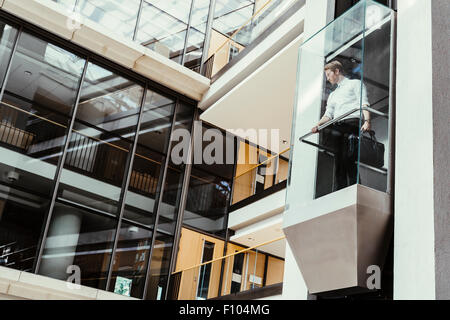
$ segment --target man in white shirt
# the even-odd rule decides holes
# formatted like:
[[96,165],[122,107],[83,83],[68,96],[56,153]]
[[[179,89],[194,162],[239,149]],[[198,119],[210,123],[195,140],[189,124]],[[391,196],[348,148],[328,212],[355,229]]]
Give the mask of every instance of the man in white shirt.
[[327,64],[324,68],[327,80],[333,85],[337,84],[337,88],[329,95],[325,113],[317,124],[311,131],[315,133],[319,132],[318,127],[346,113],[356,109],[357,110],[329,127],[333,132],[331,141],[337,151],[335,158],[336,191],[357,182],[357,168],[354,158],[349,158],[349,142],[348,137],[352,134],[358,136],[360,131],[371,131],[370,114],[366,109],[362,111],[364,118],[360,129],[360,101],[363,108],[369,106],[366,87],[359,79],[351,80],[345,77],[342,64],[338,61],[334,61]]

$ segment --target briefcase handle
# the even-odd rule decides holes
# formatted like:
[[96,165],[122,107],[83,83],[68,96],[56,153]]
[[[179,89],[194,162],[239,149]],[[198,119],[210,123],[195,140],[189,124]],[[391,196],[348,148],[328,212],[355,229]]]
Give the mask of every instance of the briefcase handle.
[[367,133],[371,136],[369,137],[376,142],[378,142],[376,137],[375,135],[375,131],[373,130],[368,130],[370,131],[363,132],[362,135],[365,135],[363,134]]

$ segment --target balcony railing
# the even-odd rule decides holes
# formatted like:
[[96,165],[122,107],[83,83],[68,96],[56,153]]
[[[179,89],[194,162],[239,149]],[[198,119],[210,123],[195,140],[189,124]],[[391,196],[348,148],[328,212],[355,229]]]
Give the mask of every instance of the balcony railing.
[[[211,78],[216,74],[236,56],[248,46],[272,24],[276,21],[277,18],[298,0],[267,0],[261,7],[257,9],[253,15],[233,32],[229,36],[221,34],[221,36],[226,36],[226,40],[221,43],[217,48],[210,50],[207,61],[213,60],[213,66],[208,68],[212,71],[203,73],[205,76]],[[211,36],[214,37],[214,31]]]
[[222,257],[198,264],[188,268],[174,272],[171,276],[171,280],[170,291],[168,297],[174,300],[201,300],[212,299],[242,292],[248,292],[283,282],[284,266],[284,259],[270,253],[275,253],[284,256],[285,244],[285,238],[283,236],[249,248],[230,253]]
[[247,199],[273,187],[287,180],[288,172],[290,148],[288,148],[280,153],[269,157],[265,160],[241,172],[237,173],[234,180],[232,205]]

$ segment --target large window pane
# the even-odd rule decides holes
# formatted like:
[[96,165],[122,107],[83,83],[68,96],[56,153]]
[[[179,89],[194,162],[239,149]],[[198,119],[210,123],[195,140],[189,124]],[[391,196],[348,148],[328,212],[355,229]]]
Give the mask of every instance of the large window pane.
[[87,70],[87,74],[81,90],[81,96],[69,147],[61,178],[61,182],[58,194],[60,198],[109,213],[117,214],[122,184],[126,172],[127,160],[133,143],[140,107],[143,92],[143,88],[131,81],[94,64],[90,63]]
[[231,194],[231,187],[233,178],[234,162],[234,157],[231,158],[232,162],[227,163],[226,155],[233,154],[235,150],[234,141],[233,137],[228,137],[221,130],[202,124],[203,138],[212,137],[212,141],[205,141],[201,147],[203,156],[202,163],[194,163],[192,169],[187,197],[186,208],[183,217],[183,224],[217,235],[225,236],[226,228],[226,217]]
[[175,61],[180,62],[182,55],[186,37],[186,32],[191,4],[191,0],[178,1],[155,0],[157,1],[144,1],[136,40],[153,50]]
[[117,222],[116,220],[58,203],[56,203],[50,223],[49,232],[45,243],[45,247],[39,271],[39,274],[62,280],[66,280],[73,275],[73,271],[77,269],[80,271],[82,285],[105,290],[111,254]]
[[173,247],[173,237],[158,233],[154,244],[149,278],[147,279],[148,283],[148,287],[146,299],[149,300],[164,300],[167,282],[169,274],[169,269],[172,249]]
[[[26,33],[22,33],[19,39],[17,50],[12,61],[11,71],[5,85],[5,93],[0,108],[0,264],[21,270],[32,271],[43,223],[47,214],[50,200],[52,195],[57,164],[61,155],[62,147],[65,143],[67,130],[75,101],[85,60],[60,48]],[[3,71],[8,54],[12,36],[15,31],[8,26],[3,25],[3,31],[0,48]]]
[[136,298],[142,298],[145,282],[148,258],[152,234],[150,230],[145,229],[126,223],[122,223],[116,252],[114,257],[113,268],[110,290],[115,293]]
[[178,210],[181,197],[182,186],[185,168],[187,162],[188,150],[190,143],[190,135],[193,118],[194,108],[191,106],[180,104],[176,112],[176,121],[169,156],[169,164],[167,170],[166,178],[164,182],[164,191],[162,197],[161,207],[159,208],[160,214],[158,225],[158,230],[163,230],[173,235],[175,231]]
[[149,226],[153,226],[155,217],[154,212],[157,189],[160,184],[162,169],[165,162],[169,141],[175,104],[174,100],[161,95],[148,89],[146,97],[146,102],[144,108],[134,161],[131,174],[129,188],[126,197],[126,203],[124,217]]
[[76,8],[77,12],[91,20],[101,25],[110,30],[114,31],[115,33],[128,39],[132,40],[136,24],[140,4],[140,0],[80,0]]
[[8,63],[10,59],[12,50],[18,31],[17,29],[2,22],[0,22],[0,62],[0,85],[1,87],[5,75]]
[[205,38],[206,28],[210,4],[210,0],[195,0],[193,9],[192,14],[191,22],[191,26],[189,30],[188,41],[186,47],[186,54],[185,58],[184,65],[192,70],[199,71],[202,57]]

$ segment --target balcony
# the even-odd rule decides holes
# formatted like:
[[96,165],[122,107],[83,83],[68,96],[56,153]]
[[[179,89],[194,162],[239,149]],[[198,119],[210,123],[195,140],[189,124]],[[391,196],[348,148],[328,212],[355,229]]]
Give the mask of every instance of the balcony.
[[[209,299],[224,300],[238,298],[263,298],[268,296],[279,295],[283,280],[284,268],[284,255],[285,241],[284,237],[276,238],[261,244],[246,248],[237,244],[229,242],[226,248],[226,255],[222,255],[224,243],[216,239],[199,234],[189,230],[183,229],[176,271],[171,276],[171,284],[169,290],[169,297],[173,300],[205,300]],[[201,263],[184,267],[188,262],[197,260]]]

